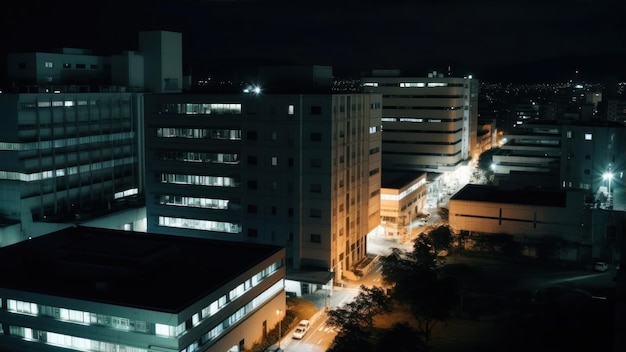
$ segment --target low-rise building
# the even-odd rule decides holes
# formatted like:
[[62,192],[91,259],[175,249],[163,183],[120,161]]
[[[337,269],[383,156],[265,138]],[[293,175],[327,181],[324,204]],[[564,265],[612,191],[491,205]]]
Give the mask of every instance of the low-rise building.
[[0,283],[0,351],[130,351],[134,352],[169,351],[240,351],[259,341],[284,316],[275,312],[285,312],[284,267],[285,249],[278,246],[220,241],[187,237],[140,233],[78,226],[0,248],[0,262],[5,272]]
[[426,204],[427,176],[426,172],[421,173],[409,172],[397,172],[383,171],[381,181],[381,220],[387,236],[397,237],[409,231],[412,221],[419,215],[423,213]]

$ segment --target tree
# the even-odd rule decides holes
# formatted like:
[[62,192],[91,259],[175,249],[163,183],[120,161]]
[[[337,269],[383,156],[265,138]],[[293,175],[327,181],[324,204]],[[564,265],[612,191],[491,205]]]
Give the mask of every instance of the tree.
[[445,225],[436,228],[430,231],[428,235],[435,249],[436,253],[442,250],[449,249],[451,245],[453,240],[453,236],[452,231],[449,226]]
[[439,217],[444,221],[449,221],[449,209],[445,207],[439,207],[437,210]]
[[394,324],[390,330],[387,330],[381,333],[375,347],[375,352],[386,352],[392,350],[402,352],[419,352],[426,351],[426,345],[420,338],[416,338],[417,332],[416,330],[405,322]]

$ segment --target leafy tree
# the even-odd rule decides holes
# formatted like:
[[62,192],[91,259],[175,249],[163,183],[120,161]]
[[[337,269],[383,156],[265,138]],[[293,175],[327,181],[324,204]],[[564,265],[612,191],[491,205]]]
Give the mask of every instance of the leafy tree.
[[390,254],[381,259],[382,267],[381,277],[384,284],[390,286],[395,286],[396,283],[404,281],[404,277],[409,273],[413,265],[413,263],[408,254],[404,250],[397,248],[392,248]]
[[449,209],[445,207],[439,207],[437,210],[439,217],[444,221],[449,221]]
[[357,305],[357,309],[361,311],[361,314],[367,322],[369,328],[373,329],[373,319],[375,316],[391,310],[391,306],[388,297],[383,289],[383,288],[375,286],[369,288],[361,284],[359,294],[355,297],[354,301]]
[[417,332],[415,329],[405,322],[393,324],[392,329],[384,331],[380,335],[378,341],[375,347],[375,352],[385,352],[390,351],[393,345],[393,351],[406,352],[421,352],[427,350],[424,342],[417,336]]
[[430,231],[428,235],[435,249],[436,253],[441,250],[448,249],[450,248],[453,240],[453,235],[452,231],[449,226],[445,225],[436,228]]

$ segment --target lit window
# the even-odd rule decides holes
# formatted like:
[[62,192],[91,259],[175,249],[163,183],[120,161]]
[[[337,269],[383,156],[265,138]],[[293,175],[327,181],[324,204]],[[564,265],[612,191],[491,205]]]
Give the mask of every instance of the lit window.
[[567,131],[567,138],[572,138],[572,131]]
[[48,68],[52,68],[53,66],[53,62],[45,62],[44,65],[44,67]]
[[288,114],[290,115],[294,115],[295,111],[295,106],[293,105],[289,105],[288,108]]
[[277,157],[272,157],[271,160],[272,166],[277,166]]
[[585,133],[585,140],[592,140],[592,134],[590,133]]

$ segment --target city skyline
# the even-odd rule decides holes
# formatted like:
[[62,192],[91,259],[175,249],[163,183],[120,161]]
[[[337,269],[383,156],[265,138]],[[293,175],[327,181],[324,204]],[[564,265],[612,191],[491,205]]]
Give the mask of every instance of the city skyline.
[[256,1],[161,0],[157,2],[139,1],[128,3],[113,1],[95,11],[74,0],[54,4],[38,1],[19,2],[13,11],[5,11],[3,18],[3,61],[6,52],[29,51],[43,51],[59,47],[73,47],[93,49],[95,53],[110,54],[137,49],[136,32],[143,30],[166,30],[182,32],[184,40],[184,59],[186,73],[197,76],[214,74],[220,70],[245,69],[268,64],[311,64],[333,66],[337,74],[357,75],[362,71],[379,68],[395,68],[419,71],[424,75],[430,70],[451,71],[453,76],[473,74],[483,81],[532,79],[556,80],[577,69],[595,79],[600,73],[623,76],[626,71],[623,59],[626,55],[626,30],[617,21],[626,11],[624,4],[614,0],[565,2],[513,1],[502,3],[481,0],[470,4],[454,0],[440,2],[395,0],[386,2],[384,7],[373,1],[314,2]]

